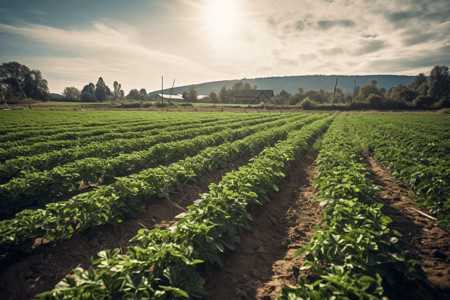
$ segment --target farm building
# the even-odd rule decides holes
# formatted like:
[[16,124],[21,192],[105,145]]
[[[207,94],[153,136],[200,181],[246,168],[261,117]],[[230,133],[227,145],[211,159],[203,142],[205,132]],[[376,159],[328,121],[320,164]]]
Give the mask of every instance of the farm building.
[[268,102],[270,98],[274,96],[273,90],[244,90],[242,91],[231,91],[231,95],[234,99],[234,103],[239,104],[258,104],[262,102],[266,103]]
[[[170,100],[169,99],[174,102],[184,102],[187,100],[184,100],[182,94],[171,94],[173,95],[167,94],[163,94],[164,100],[166,101]],[[161,101],[162,99],[162,98],[161,94],[157,94],[155,97],[156,102],[157,101]],[[204,95],[198,95],[197,97],[199,101],[200,100],[208,96]]]
[[[171,94],[173,95],[167,94],[163,94],[164,100],[167,101],[168,101],[170,97],[170,100],[176,102],[181,102],[185,100],[182,98],[182,94]],[[161,101],[162,99],[162,98],[161,94],[157,94],[155,97],[156,102],[157,101]]]

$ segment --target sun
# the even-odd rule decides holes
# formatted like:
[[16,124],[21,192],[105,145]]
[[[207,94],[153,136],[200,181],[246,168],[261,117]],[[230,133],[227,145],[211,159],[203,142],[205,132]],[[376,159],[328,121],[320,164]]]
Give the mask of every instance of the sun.
[[241,25],[243,16],[242,9],[239,4],[238,0],[204,0],[202,7],[202,14],[201,18],[206,31],[210,34],[212,38],[229,38],[238,33]]

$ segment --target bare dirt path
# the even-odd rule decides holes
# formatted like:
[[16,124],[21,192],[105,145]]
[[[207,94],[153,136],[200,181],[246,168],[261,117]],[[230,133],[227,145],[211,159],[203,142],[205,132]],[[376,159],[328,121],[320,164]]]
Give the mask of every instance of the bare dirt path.
[[399,241],[399,245],[402,249],[410,251],[413,257],[420,261],[427,278],[426,282],[419,282],[414,286],[404,287],[398,294],[403,299],[450,299],[450,234],[447,228],[443,228],[436,225],[434,220],[421,214],[418,210],[428,215],[432,215],[424,208],[420,208],[414,205],[414,200],[408,187],[401,181],[393,177],[389,168],[377,162],[369,152],[365,151],[362,153],[363,159],[363,163],[370,174],[369,177],[376,184],[383,187],[379,194],[384,203],[383,213],[392,218],[391,228],[400,232],[403,236]]
[[287,175],[279,185],[279,190],[268,203],[261,207],[256,207],[253,216],[252,229],[242,235],[241,241],[235,250],[224,255],[224,269],[216,269],[206,277],[206,288],[209,294],[208,299],[277,299],[282,287],[288,285],[296,285],[297,278],[300,273],[299,268],[303,265],[304,255],[293,257],[297,249],[307,244],[315,233],[311,226],[317,225],[322,221],[322,215],[319,204],[313,201],[320,192],[311,185],[316,175],[316,168],[314,162],[317,156],[317,152],[309,152],[295,161]]
[[31,299],[37,294],[51,289],[76,267],[88,268],[90,264],[90,258],[95,257],[98,252],[104,249],[120,248],[125,251],[130,239],[135,236],[138,230],[144,227],[149,228],[167,228],[174,222],[174,217],[180,213],[195,200],[199,198],[198,194],[208,192],[209,183],[218,183],[224,174],[230,171],[248,163],[249,157],[239,159],[222,169],[210,172],[204,175],[199,182],[187,184],[183,190],[170,194],[170,202],[166,199],[153,199],[142,216],[137,219],[131,219],[115,225],[108,224],[100,226],[97,234],[94,238],[90,239],[84,234],[77,235],[70,239],[54,243],[42,244],[35,248],[30,255],[17,262],[10,265],[5,271],[0,274],[0,299]]

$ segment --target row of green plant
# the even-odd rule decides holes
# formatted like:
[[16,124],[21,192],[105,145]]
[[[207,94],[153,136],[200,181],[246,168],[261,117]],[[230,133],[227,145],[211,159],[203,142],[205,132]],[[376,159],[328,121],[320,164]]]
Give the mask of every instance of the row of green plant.
[[188,129],[202,124],[195,122],[183,121],[183,124],[158,124],[126,126],[119,128],[119,130],[108,128],[97,128],[87,131],[70,131],[55,135],[49,140],[45,140],[45,133],[35,137],[5,144],[0,151],[0,160],[1,162],[21,156],[25,156],[57,150],[84,146],[93,142],[103,142],[116,139],[122,139],[141,138],[147,136],[152,136],[160,133],[162,127],[164,131],[175,128],[178,130]]
[[[165,132],[185,130],[191,128],[205,127],[214,125],[225,124],[230,122],[229,118],[199,120],[186,118],[181,121],[161,122],[156,123],[138,124],[115,125],[113,128],[109,127],[96,127],[87,131],[69,131],[59,134],[51,136],[52,138],[45,141],[46,135],[42,133],[35,137],[10,143],[3,146],[0,150],[0,160],[1,162],[21,156],[32,155],[36,153],[40,154],[56,150],[79,147],[89,147],[89,143],[102,142],[119,139],[128,139],[143,138],[147,136],[153,136]],[[254,116],[243,119],[249,120],[261,116]],[[44,140],[40,142],[38,139]]]
[[148,119],[148,115],[136,114],[132,117],[128,114],[121,114],[123,115],[94,111],[96,112],[88,111],[79,112],[67,111],[37,111],[18,110],[14,111],[0,111],[0,119],[5,122],[0,123],[0,135],[4,135],[13,132],[33,130],[40,128],[43,129],[48,129],[56,126],[66,126],[68,127],[84,125],[88,125],[92,123],[96,123],[100,126],[105,125],[111,122],[134,121]]
[[81,141],[94,141],[96,136],[103,136],[107,134],[124,134],[132,132],[143,132],[158,129],[163,129],[167,126],[176,126],[190,124],[201,124],[207,122],[211,122],[228,119],[230,118],[208,118],[186,118],[182,120],[175,120],[163,118],[143,121],[141,120],[130,123],[119,123],[90,127],[84,127],[78,126],[74,127],[58,126],[59,133],[49,133],[44,130],[35,130],[32,136],[20,140],[8,139],[3,136],[6,141],[2,143],[2,147],[4,150],[20,146],[30,146],[38,143],[50,141],[55,142],[60,141],[67,141],[76,140],[76,142]]
[[297,287],[284,287],[278,299],[384,299],[386,292],[396,288],[404,281],[421,275],[419,262],[410,258],[408,253],[401,250],[396,246],[400,233],[389,228],[392,219],[381,213],[382,204],[378,201],[377,194],[378,188],[367,178],[368,174],[357,155],[360,148],[353,128],[348,126],[348,117],[340,114],[325,135],[317,161],[318,171],[316,181],[322,192],[318,199],[323,207],[323,220],[321,226],[316,226],[316,233],[305,247],[298,250],[295,255],[306,254],[305,262],[301,269],[314,269],[315,279],[312,283],[304,276],[299,276]]
[[[155,116],[151,118],[139,118],[135,117],[127,119],[119,115],[107,115],[96,118],[96,115],[89,114],[80,116],[78,113],[71,112],[71,115],[64,114],[59,116],[60,112],[54,114],[54,119],[52,119],[47,123],[43,124],[39,122],[43,118],[42,113],[38,112],[32,115],[27,114],[24,112],[13,112],[24,118],[30,118],[25,120],[15,121],[13,116],[8,116],[0,128],[0,141],[4,142],[19,141],[23,139],[32,138],[35,136],[44,134],[48,136],[60,134],[72,130],[77,130],[81,131],[90,130],[94,128],[110,128],[116,126],[128,125],[132,126],[138,124],[153,122],[158,120],[165,121],[170,120],[172,116]],[[69,121],[66,119],[73,119],[74,115],[80,117],[79,121]],[[62,116],[67,120],[61,119]],[[95,118],[94,121],[90,118]]]
[[207,147],[236,140],[258,131],[263,131],[268,127],[277,127],[300,117],[294,115],[283,119],[269,122],[259,123],[253,126],[254,121],[241,121],[233,123],[227,128],[215,132],[197,136],[193,138],[173,142],[159,143],[147,149],[109,158],[102,158],[90,157],[56,167],[48,171],[32,172],[23,172],[22,177],[14,178],[7,183],[0,186],[0,215],[11,215],[36,203],[45,203],[54,202],[54,198],[72,191],[78,191],[91,184],[96,184],[101,180],[108,183],[113,182],[115,177],[129,175],[150,167],[158,163],[169,163],[195,154]]
[[[166,113],[147,111],[102,111],[98,110],[88,111],[58,111],[40,110],[36,111],[19,110],[7,112],[0,111],[0,119],[5,121],[0,124],[0,135],[17,132],[32,130],[57,128],[63,126],[68,129],[77,127],[81,129],[87,129],[91,127],[98,127],[107,126],[115,124],[119,125],[121,124],[145,122],[153,120],[169,121],[170,120],[181,119],[181,116],[187,117],[187,114],[180,112],[174,112]],[[197,112],[189,115],[202,119],[216,116],[212,113],[202,112]],[[236,116],[236,114],[225,112],[216,117],[231,117]]]
[[432,125],[420,124],[414,125],[407,121],[408,115],[399,115],[384,117],[375,117],[368,115],[352,116],[352,124],[358,124],[359,133],[378,161],[386,165],[393,171],[393,175],[409,185],[416,197],[419,204],[428,207],[437,217],[439,225],[446,226],[450,225],[450,145],[448,129],[438,129]]
[[5,220],[0,223],[1,250],[4,257],[8,257],[9,252],[19,249],[25,250],[33,245],[35,238],[44,237],[50,240],[69,238],[74,234],[105,223],[115,223],[125,218],[138,216],[145,208],[146,203],[153,197],[164,196],[178,188],[188,181],[196,179],[205,171],[214,169],[226,162],[233,161],[239,156],[256,154],[260,149],[286,137],[288,131],[299,129],[306,124],[323,117],[319,115],[311,115],[280,127],[258,132],[241,140],[205,149],[197,155],[172,164],[166,167],[162,166],[146,170],[129,177],[117,178],[116,183],[106,186],[102,186],[93,191],[78,195],[67,201],[47,204],[45,209],[29,210],[24,210],[18,213],[14,219]]
[[[159,143],[174,141],[190,138],[203,134],[213,133],[230,127],[235,128],[245,124],[239,122],[214,125],[215,124],[207,124],[193,128],[178,131],[168,130],[161,132],[157,135],[133,139],[120,139],[103,142],[99,141],[85,146],[59,150],[60,151],[52,151],[27,157],[20,157],[6,161],[4,164],[0,165],[0,183],[4,183],[21,174],[25,171],[48,170],[60,165],[80,159],[88,157],[101,157],[105,158],[118,155],[122,153],[130,153],[136,151],[143,150]],[[257,124],[274,117],[262,117],[262,118],[249,120],[245,125]]]
[[[102,122],[92,122],[76,124],[66,124],[60,119],[56,119],[54,124],[45,126],[41,125],[35,125],[32,127],[26,127],[26,125],[31,125],[34,123],[17,124],[8,118],[4,120],[8,128],[12,127],[16,130],[9,129],[6,131],[0,127],[0,132],[13,135],[24,134],[28,137],[22,139],[12,138],[8,138],[8,135],[0,135],[0,137],[4,143],[4,148],[8,148],[12,146],[27,144],[31,144],[35,142],[45,141],[45,138],[52,140],[78,138],[91,135],[104,130],[108,130],[108,132],[126,132],[133,128],[144,130],[146,126],[151,126],[147,129],[156,128],[163,128],[167,125],[185,124],[190,120],[196,123],[203,123],[229,119],[232,120],[243,116],[228,113],[218,114],[213,114],[197,113],[182,117],[177,113],[166,114],[148,115],[147,118],[132,116],[125,119],[119,114],[114,121]],[[250,117],[249,113],[244,115],[245,118]],[[252,117],[258,117],[256,114]],[[57,123],[59,120],[62,124]],[[38,115],[37,118],[42,117]]]
[[137,245],[128,247],[128,254],[121,254],[119,249],[100,251],[98,260],[93,261],[97,268],[85,270],[76,268],[74,277],[67,277],[60,282],[54,290],[40,295],[40,299],[72,299],[80,298],[111,299],[168,299],[201,297],[206,294],[203,285],[204,281],[198,271],[216,264],[222,265],[222,261],[219,255],[226,249],[234,249],[242,232],[250,227],[251,218],[249,207],[264,203],[270,199],[270,194],[278,189],[276,185],[293,160],[307,150],[314,139],[331,123],[333,116],[328,116],[298,130],[290,132],[287,139],[279,142],[273,147],[267,148],[247,165],[226,174],[218,184],[211,184],[209,193],[205,194],[192,205],[188,207],[188,212],[178,216],[182,218],[167,230],[157,228],[152,230],[141,229],[132,240]]

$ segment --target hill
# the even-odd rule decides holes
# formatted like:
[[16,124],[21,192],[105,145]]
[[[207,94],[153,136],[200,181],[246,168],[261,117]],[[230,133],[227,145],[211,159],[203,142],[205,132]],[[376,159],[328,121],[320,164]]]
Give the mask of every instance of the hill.
[[[344,91],[352,92],[355,86],[361,86],[368,83],[372,80],[377,80],[379,88],[385,88],[387,91],[391,87],[401,84],[408,85],[414,80],[415,76],[397,75],[361,75],[357,76],[349,75],[306,75],[302,76],[296,76],[274,77],[248,79],[219,81],[193,84],[199,94],[207,95],[213,91],[218,93],[222,87],[231,88],[235,82],[241,81],[248,82],[251,86],[256,85],[258,89],[269,90],[273,90],[275,94],[279,93],[283,89],[292,94],[297,92],[299,87],[303,87],[304,91],[311,90],[318,90],[322,89],[326,91],[331,91],[334,87],[336,79],[338,79],[338,86]],[[173,88],[173,94],[181,94],[190,86],[181,86]],[[161,92],[159,89],[148,94],[153,96]],[[163,93],[170,94],[170,88],[166,88]]]

